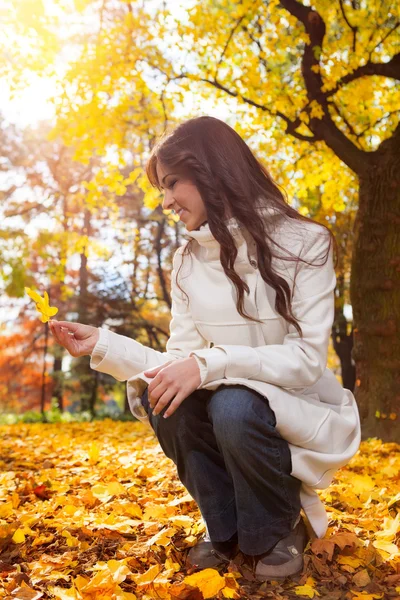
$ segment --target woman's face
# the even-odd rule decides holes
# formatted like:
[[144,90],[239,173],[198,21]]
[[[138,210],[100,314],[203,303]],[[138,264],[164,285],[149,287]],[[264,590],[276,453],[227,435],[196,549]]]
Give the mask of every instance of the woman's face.
[[164,198],[162,204],[163,210],[169,210],[173,209],[176,212],[188,231],[198,229],[203,223],[207,221],[207,215],[205,205],[195,184],[186,176],[181,173],[175,172],[173,168],[164,168],[157,160],[157,172],[158,180],[164,192]]

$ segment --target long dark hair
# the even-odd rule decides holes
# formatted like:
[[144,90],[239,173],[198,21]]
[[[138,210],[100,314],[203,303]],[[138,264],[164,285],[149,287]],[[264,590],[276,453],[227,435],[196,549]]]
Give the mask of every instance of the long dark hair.
[[[271,237],[265,220],[261,219],[257,210],[262,197],[265,207],[272,207],[284,218],[317,223],[300,214],[287,203],[283,194],[266,169],[235,130],[219,119],[207,115],[190,119],[177,126],[171,133],[165,133],[154,146],[146,167],[146,172],[150,183],[161,191],[156,169],[158,160],[166,168],[187,172],[197,188],[205,205],[210,231],[221,246],[220,258],[223,269],[237,290],[237,309],[240,315],[255,322],[263,322],[244,313],[244,291],[249,292],[248,286],[235,271],[234,266],[238,251],[233,238],[226,224],[227,216],[236,218],[239,224],[245,227],[256,243],[259,269],[262,279],[276,291],[275,310],[302,335],[302,330],[292,313],[291,300],[292,293],[287,281],[272,270],[271,264],[274,254],[272,244],[282,247]],[[329,232],[330,241],[324,262],[317,265],[306,263],[312,266],[323,266],[328,258],[332,241],[337,246],[334,236],[324,224],[317,224]],[[293,254],[283,260],[306,261]],[[190,254],[192,239],[186,245],[183,255]]]

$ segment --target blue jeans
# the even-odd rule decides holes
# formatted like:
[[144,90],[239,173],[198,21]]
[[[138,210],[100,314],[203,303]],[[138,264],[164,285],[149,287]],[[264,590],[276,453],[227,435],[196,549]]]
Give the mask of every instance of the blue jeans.
[[212,541],[221,542],[228,540],[237,531],[240,550],[249,555],[261,554],[268,551],[281,539],[289,534],[300,513],[300,491],[301,481],[291,475],[292,466],[289,446],[275,428],[276,418],[266,397],[242,385],[220,386],[215,390],[197,390],[185,399],[172,415],[164,419],[165,408],[155,417],[148,402],[148,390],[142,395],[141,402],[149,417],[150,424],[165,454],[175,463],[180,480],[197,503]]

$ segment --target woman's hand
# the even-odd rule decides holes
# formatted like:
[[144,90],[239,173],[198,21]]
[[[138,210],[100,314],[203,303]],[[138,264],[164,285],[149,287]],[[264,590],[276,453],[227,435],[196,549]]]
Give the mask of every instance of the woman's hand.
[[180,404],[193,392],[197,389],[201,382],[200,371],[195,357],[186,358],[170,361],[153,369],[143,372],[148,377],[154,377],[148,387],[148,399],[151,407],[154,407],[153,415],[157,414],[172,400],[171,404],[164,414],[165,418],[173,414]]
[[94,348],[99,338],[99,333],[98,328],[78,323],[72,322],[51,320],[49,323],[50,329],[58,343],[65,347],[73,357],[78,357],[86,355],[91,355]]

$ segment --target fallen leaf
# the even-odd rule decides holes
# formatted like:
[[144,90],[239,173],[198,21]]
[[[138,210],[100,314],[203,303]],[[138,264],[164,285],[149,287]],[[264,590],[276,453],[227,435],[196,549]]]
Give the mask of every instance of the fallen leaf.
[[363,569],[357,573],[353,576],[353,581],[356,586],[360,587],[364,587],[371,583],[371,580],[367,570]]
[[207,568],[186,577],[185,577],[183,581],[191,586],[198,587],[205,599],[215,597],[225,586],[225,579],[221,577],[217,570],[209,568]]

